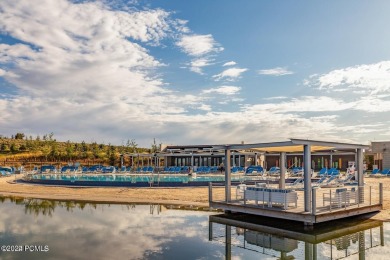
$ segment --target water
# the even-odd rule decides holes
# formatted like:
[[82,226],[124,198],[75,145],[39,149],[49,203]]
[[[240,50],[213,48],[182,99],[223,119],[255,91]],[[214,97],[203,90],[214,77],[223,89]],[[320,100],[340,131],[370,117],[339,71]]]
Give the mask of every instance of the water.
[[[324,225],[317,231],[303,231],[302,225],[293,226],[279,234],[281,226],[286,226],[285,220],[272,225],[263,221],[259,225],[249,224],[251,228],[245,227],[247,222],[228,226],[223,222],[232,220],[220,216],[218,212],[197,211],[190,207],[180,209],[176,206],[100,204],[52,201],[32,199],[8,199],[0,197],[0,246],[8,245],[27,246],[27,252],[0,252],[0,259],[173,259],[316,259],[338,259],[342,258],[351,259],[388,259],[390,235],[390,224],[376,221],[357,221],[348,225],[344,222],[337,222],[338,224]],[[39,246],[35,249],[48,252],[30,252],[31,246]],[[235,221],[239,220],[252,221],[248,218],[236,216]]]
[[[80,175],[62,174],[36,174],[31,176],[32,179],[41,180],[80,181],[89,181],[93,182],[100,181],[105,181],[128,182],[132,183],[147,182],[177,182],[181,183],[202,182],[208,183],[209,182],[224,182],[225,178],[224,176],[197,176],[195,177],[187,175],[167,175],[163,174],[159,175],[154,174],[140,175],[128,175],[106,174],[84,174]],[[232,176],[231,180],[239,182],[250,181],[257,181],[261,179],[261,177],[253,176]]]

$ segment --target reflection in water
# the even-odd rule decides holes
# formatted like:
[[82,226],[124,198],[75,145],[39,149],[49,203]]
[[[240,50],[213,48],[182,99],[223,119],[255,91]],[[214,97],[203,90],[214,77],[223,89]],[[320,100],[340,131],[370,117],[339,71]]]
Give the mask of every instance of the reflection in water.
[[[18,205],[24,205],[26,214],[32,214],[36,216],[41,214],[45,216],[51,216],[56,208],[63,208],[70,212],[74,209],[78,209],[83,210],[87,207],[91,208],[96,209],[99,203],[78,201],[65,201],[49,200],[29,198],[15,197],[0,197],[0,202],[3,203],[7,201],[13,202]],[[161,212],[166,210],[167,208],[172,209],[194,209],[190,206],[170,205],[167,206],[159,204],[149,204],[150,209],[149,211],[151,215],[155,214],[159,215]],[[121,206],[128,210],[133,210],[136,208],[136,204],[132,203],[130,204],[121,204]],[[107,205],[109,208],[111,204],[106,204],[100,203],[100,205]],[[138,205],[144,205],[143,203]]]
[[[55,207],[64,208],[68,211],[72,212],[76,208],[82,210],[86,207],[96,209],[98,205],[105,205],[109,207],[113,204],[79,201],[73,201],[69,200],[65,201],[50,200],[29,198],[17,197],[12,196],[6,197],[0,196],[0,202],[3,203],[9,201],[14,203],[18,205],[25,205],[25,214],[34,214],[36,217],[40,214],[47,216],[51,216],[54,211]],[[149,204],[150,208],[150,214],[159,214],[167,209],[175,210],[176,209],[180,210],[203,211],[213,211],[218,212],[218,210],[211,210],[207,207],[201,207],[189,205],[173,205],[153,204]],[[135,209],[136,205],[146,205],[144,204],[134,203],[124,204],[116,203],[115,205],[121,205],[127,209]]]
[[237,248],[259,253],[259,255],[275,257],[279,259],[338,259],[352,257],[352,259],[366,259],[366,253],[371,249],[384,247],[384,232],[383,223],[379,221],[369,220],[346,220],[332,222],[326,224],[318,225],[312,230],[306,230],[294,223],[283,222],[286,228],[281,229],[281,223],[266,218],[267,225],[261,224],[261,219],[257,218],[256,223],[243,221],[240,221],[240,216],[228,215],[216,215],[210,216],[209,225],[209,241],[218,241],[225,245],[225,256],[227,260],[237,256],[234,253]]
[[208,216],[213,212],[192,211],[190,207],[175,206],[126,204],[104,204],[84,202],[45,200],[0,197],[0,245],[35,245],[48,246],[49,252],[0,252],[0,259],[197,259],[204,258],[209,259],[218,258],[222,253],[223,247],[217,243],[211,244],[206,240],[208,229]]
[[7,201],[13,202],[18,205],[24,205],[26,214],[32,214],[36,216],[41,214],[45,216],[52,216],[52,215],[56,207],[64,208],[68,211],[72,211],[75,208],[83,210],[87,205],[91,207],[96,209],[96,203],[79,202],[71,201],[66,201],[46,200],[30,198],[14,197],[0,197],[0,203],[4,203]]
[[[390,252],[390,248],[386,247],[384,241],[390,241],[390,225],[374,221],[350,222],[352,221],[338,222],[340,226],[327,225],[311,231],[304,231],[300,222],[298,227],[291,225],[284,221],[275,225],[266,221],[251,222],[247,217],[240,216],[233,221],[211,212],[194,211],[195,207],[170,206],[164,205],[113,204],[14,198],[0,198],[0,245],[35,245],[48,246],[49,252],[0,252],[0,259],[225,259],[339,259],[349,256],[353,259],[386,259]],[[282,224],[285,229],[281,229]]]

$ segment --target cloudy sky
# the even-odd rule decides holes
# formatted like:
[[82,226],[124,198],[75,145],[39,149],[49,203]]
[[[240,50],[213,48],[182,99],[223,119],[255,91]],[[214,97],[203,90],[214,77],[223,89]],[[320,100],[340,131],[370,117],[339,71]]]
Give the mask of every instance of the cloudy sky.
[[302,138],[363,143],[390,139],[390,34],[388,33],[390,2],[385,0],[373,3],[361,0],[315,2],[303,1],[250,1],[216,0],[212,1],[150,0],[73,1],[65,0],[1,0],[0,5],[0,134],[10,136],[18,132],[34,135],[53,132],[57,140],[92,141],[120,144],[132,138],[142,146],[150,146],[154,137],[159,143],[178,144],[227,143],[281,141],[290,138]]

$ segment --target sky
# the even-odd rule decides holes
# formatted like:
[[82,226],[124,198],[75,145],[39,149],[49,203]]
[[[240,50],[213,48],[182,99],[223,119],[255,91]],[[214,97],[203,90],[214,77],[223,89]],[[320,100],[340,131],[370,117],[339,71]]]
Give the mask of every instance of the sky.
[[1,0],[0,5],[0,135],[11,136],[18,132],[33,136],[54,133],[55,139],[118,144],[134,139],[140,146],[149,147],[155,137],[157,143],[177,145],[247,143],[282,141],[294,138],[361,143],[366,144],[371,141],[390,140],[390,34],[388,33],[390,2],[385,0],[372,2],[360,0],[330,1],[250,1],[216,0],[212,1],[150,0],[73,1],[67,0]]

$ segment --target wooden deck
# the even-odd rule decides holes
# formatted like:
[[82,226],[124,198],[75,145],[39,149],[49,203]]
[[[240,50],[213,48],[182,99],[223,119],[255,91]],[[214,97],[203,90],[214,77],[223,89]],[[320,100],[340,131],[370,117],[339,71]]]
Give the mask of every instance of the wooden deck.
[[360,215],[370,213],[377,212],[381,210],[382,205],[365,205],[363,204],[350,206],[346,208],[334,209],[330,211],[326,209],[328,207],[325,207],[321,210],[315,214],[308,212],[304,212],[303,207],[291,208],[284,210],[283,208],[275,207],[270,208],[266,207],[248,204],[245,205],[239,201],[232,201],[228,203],[220,201],[210,201],[210,207],[220,209],[226,211],[243,213],[268,217],[291,220],[296,221],[302,222],[310,225],[318,223]]

